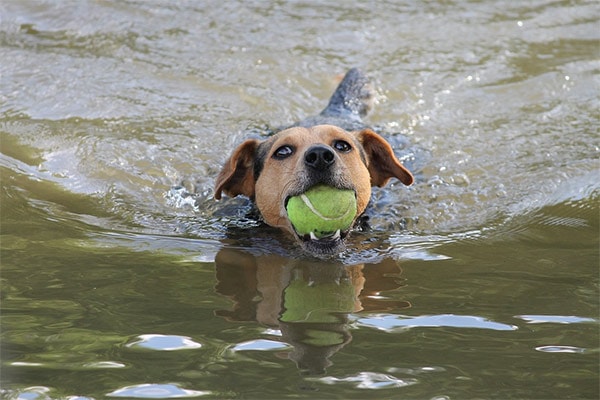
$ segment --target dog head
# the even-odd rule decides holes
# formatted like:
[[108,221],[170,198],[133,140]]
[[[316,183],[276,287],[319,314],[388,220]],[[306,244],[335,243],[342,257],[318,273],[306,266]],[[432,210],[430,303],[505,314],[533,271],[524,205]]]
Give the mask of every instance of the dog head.
[[215,199],[220,199],[224,193],[231,197],[245,195],[254,201],[265,222],[271,226],[283,229],[296,237],[310,253],[321,254],[332,253],[340,249],[348,232],[341,232],[339,236],[319,239],[297,235],[287,215],[286,202],[290,197],[300,195],[315,185],[322,184],[341,189],[354,190],[357,203],[357,217],[363,213],[370,199],[372,186],[384,186],[393,176],[406,185],[413,183],[413,176],[396,158],[390,145],[379,135],[368,129],[350,133],[333,125],[319,125],[310,128],[296,127],[284,130],[264,141],[250,139],[238,146],[226,162],[216,180]]

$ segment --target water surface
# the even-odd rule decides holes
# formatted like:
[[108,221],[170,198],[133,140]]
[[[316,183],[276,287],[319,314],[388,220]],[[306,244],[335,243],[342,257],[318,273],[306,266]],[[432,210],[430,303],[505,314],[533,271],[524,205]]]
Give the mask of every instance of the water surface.
[[[492,398],[599,398],[599,336],[600,64],[599,8],[596,1],[388,2],[348,3],[333,1],[282,2],[268,1],[180,3],[157,1],[3,2],[0,6],[0,121],[2,313],[1,394],[8,399],[85,398],[408,398],[437,399]],[[396,182],[374,192],[369,215],[373,231],[353,233],[348,250],[328,262],[306,258],[290,239],[246,216],[249,206],[245,199],[212,200],[212,187],[220,166],[237,143],[320,111],[335,87],[337,77],[356,65],[374,78],[378,103],[367,121],[382,132],[418,179],[409,189]]]

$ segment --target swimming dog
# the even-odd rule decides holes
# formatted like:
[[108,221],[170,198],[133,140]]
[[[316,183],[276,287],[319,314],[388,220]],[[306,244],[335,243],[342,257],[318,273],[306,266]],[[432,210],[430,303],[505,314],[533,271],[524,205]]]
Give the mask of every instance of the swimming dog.
[[370,109],[373,96],[369,81],[361,71],[355,68],[348,71],[332,96],[327,107],[317,116],[310,117],[288,128],[281,130],[265,140],[249,139],[240,144],[225,163],[216,180],[214,198],[220,200],[223,193],[231,197],[244,195],[253,201],[266,224],[283,230],[295,237],[305,250],[316,256],[333,254],[343,250],[345,240],[350,230],[334,232],[331,236],[317,238],[312,235],[301,235],[296,232],[287,215],[286,204],[291,197],[300,195],[315,185],[327,185],[335,188],[354,191],[358,210],[353,225],[366,209],[370,199],[372,186],[383,187],[392,178],[396,178],[406,185],[411,185],[414,179],[411,173],[395,156],[391,146],[379,135],[362,123],[362,118]]

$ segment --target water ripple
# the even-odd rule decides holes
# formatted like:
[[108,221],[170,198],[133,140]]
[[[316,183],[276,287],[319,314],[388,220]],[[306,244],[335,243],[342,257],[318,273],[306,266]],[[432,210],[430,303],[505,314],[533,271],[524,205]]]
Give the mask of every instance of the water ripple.
[[417,379],[412,378],[408,379],[401,379],[390,375],[371,372],[361,372],[356,375],[343,378],[339,378],[330,376],[319,378],[318,381],[331,385],[339,383],[353,383],[356,388],[361,389],[382,389],[397,388],[412,385],[417,383]]
[[418,327],[437,327],[470,328],[506,331],[519,329],[515,326],[501,323],[488,320],[482,317],[474,316],[464,316],[448,314],[411,317],[407,316],[384,314],[379,314],[364,318],[359,318],[357,321],[358,325],[369,327],[391,332],[394,331]]
[[520,318],[531,324],[548,323],[566,324],[581,323],[598,322],[598,320],[591,318],[572,316],[548,315],[519,315],[515,318]]
[[212,394],[208,391],[200,391],[183,389],[174,384],[141,384],[139,385],[127,386],[116,390],[110,393],[105,396],[114,397],[150,398],[182,398],[197,397]]
[[232,350],[235,351],[246,351],[250,350],[259,351],[282,350],[290,348],[287,344],[280,342],[269,340],[258,339],[241,343],[234,346]]
[[534,348],[538,351],[550,353],[582,353],[586,352],[586,349],[584,348],[577,347],[573,346],[555,345],[551,345],[547,346],[541,346]]
[[194,342],[190,337],[172,335],[150,334],[146,334],[138,336],[139,340],[126,345],[127,347],[140,348],[145,348],[154,350],[167,351],[195,349],[202,347],[201,343]]

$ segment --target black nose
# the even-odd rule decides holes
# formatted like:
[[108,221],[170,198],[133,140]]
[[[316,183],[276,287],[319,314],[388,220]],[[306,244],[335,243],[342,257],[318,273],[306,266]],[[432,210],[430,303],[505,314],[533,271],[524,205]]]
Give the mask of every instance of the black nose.
[[335,161],[335,155],[333,151],[328,147],[323,145],[316,145],[309,148],[306,152],[304,156],[305,161],[305,165],[317,169],[323,169],[327,168],[332,165]]

